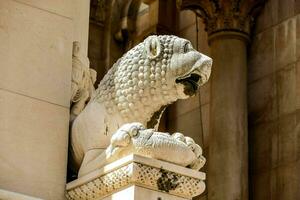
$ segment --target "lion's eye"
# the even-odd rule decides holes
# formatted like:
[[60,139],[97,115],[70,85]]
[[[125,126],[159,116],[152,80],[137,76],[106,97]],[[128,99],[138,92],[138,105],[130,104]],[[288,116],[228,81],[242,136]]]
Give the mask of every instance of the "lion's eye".
[[186,53],[188,52],[190,48],[190,44],[189,43],[185,43],[183,50],[185,54]]

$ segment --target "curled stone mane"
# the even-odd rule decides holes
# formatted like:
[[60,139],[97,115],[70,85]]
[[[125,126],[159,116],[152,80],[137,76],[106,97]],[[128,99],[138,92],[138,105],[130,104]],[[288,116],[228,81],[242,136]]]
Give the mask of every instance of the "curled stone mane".
[[174,83],[168,79],[168,71],[172,54],[174,40],[179,37],[173,36],[157,36],[160,46],[156,56],[152,57],[147,53],[146,42],[141,43],[133,48],[117,61],[105,76],[99,85],[93,98],[94,101],[104,104],[109,114],[112,114],[116,112],[121,113],[123,120],[129,122],[140,117],[140,115],[149,116],[146,122],[150,120],[151,116],[162,107],[175,101],[177,94]]

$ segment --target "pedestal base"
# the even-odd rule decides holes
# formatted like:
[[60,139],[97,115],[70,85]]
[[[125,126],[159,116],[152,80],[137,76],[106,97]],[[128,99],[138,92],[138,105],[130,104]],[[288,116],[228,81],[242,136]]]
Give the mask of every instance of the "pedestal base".
[[201,194],[205,189],[205,173],[200,172],[166,162],[135,155],[130,155],[82,177],[74,181],[67,184],[67,199],[72,200],[112,200],[136,200],[140,199],[151,200],[178,200],[191,199],[196,196]]
[[124,189],[120,191],[114,193],[104,198],[103,200],[149,200],[188,200],[188,199],[180,197],[173,195],[168,194],[164,192],[156,191],[149,189],[137,186],[131,186],[129,187]]

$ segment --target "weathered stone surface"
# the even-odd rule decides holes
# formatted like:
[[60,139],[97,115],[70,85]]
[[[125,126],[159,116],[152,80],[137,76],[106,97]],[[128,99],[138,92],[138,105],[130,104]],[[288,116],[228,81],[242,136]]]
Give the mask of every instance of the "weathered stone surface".
[[274,31],[273,29],[269,29],[257,35],[253,38],[253,42],[251,43],[248,62],[248,82],[252,83],[254,81],[264,77],[264,76],[272,74],[275,70],[274,55]]
[[295,17],[285,21],[279,25],[275,28],[275,59],[276,69],[280,69],[296,61],[296,21]]
[[300,155],[299,156],[300,136],[300,125],[295,113],[292,114],[283,116],[284,117],[279,118],[278,125],[279,129],[278,134],[278,165],[283,165],[287,163],[290,163],[295,162],[299,159]]
[[0,88],[12,91],[67,107],[69,107],[69,102],[71,82],[71,67],[72,37],[72,22],[70,19],[30,6],[14,1],[0,1],[0,41],[1,45],[0,52]]
[[277,155],[277,149],[278,143],[273,143],[271,138],[275,135],[277,134],[277,124],[275,123],[269,122],[271,123],[265,123],[257,125],[249,130],[250,133],[251,131],[251,135],[249,135],[249,142],[251,145],[249,148],[249,153],[250,165],[249,165],[251,172],[255,173],[259,173],[268,171],[268,170],[272,169],[273,165],[272,164],[272,160],[275,158],[272,158],[273,152],[274,151],[276,157]]
[[[111,194],[121,190],[131,185],[146,188],[156,191],[151,194],[153,195],[158,192],[162,192],[184,198],[189,199],[200,194],[204,191],[205,187],[204,181],[206,177],[204,173],[189,169],[165,162],[139,156],[135,155],[130,155],[119,160],[67,184],[67,198],[70,200],[75,200],[89,197],[89,199],[100,199]],[[137,197],[142,197],[142,194],[137,194]],[[169,195],[167,199],[173,200]]]
[[0,199],[3,200],[41,200],[43,199],[36,198],[21,194],[17,193],[4,190],[0,189]]
[[45,1],[45,2],[37,0],[18,0],[18,2],[21,2],[27,5],[41,9],[46,11],[69,18],[72,18],[74,13],[73,12],[73,6],[69,6],[72,5],[72,0],[63,0],[65,1],[57,0]]
[[248,106],[249,124],[253,125],[252,124],[272,121],[278,117],[277,102],[277,97],[276,78],[274,74],[270,75],[265,77],[252,83],[248,86]]
[[[3,90],[0,90],[0,139],[1,152],[0,156],[2,160],[0,167],[0,188],[27,194],[45,199],[53,199],[62,200],[64,193],[67,162],[67,156],[68,148],[67,148],[69,120],[69,109],[61,106],[54,105],[50,103]],[[47,191],[56,191],[54,192],[45,192]]]
[[277,93],[279,117],[280,116],[290,113],[296,110],[297,103],[298,99],[296,95],[297,93],[296,88],[297,90],[297,84],[296,86],[297,79],[300,77],[296,77],[296,68],[295,64],[290,65],[284,68],[284,69],[277,72],[276,75]]

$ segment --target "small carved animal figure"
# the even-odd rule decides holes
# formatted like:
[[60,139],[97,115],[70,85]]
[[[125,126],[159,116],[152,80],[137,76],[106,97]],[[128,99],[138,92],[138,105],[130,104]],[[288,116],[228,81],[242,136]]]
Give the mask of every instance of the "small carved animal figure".
[[71,133],[71,153],[74,164],[79,170],[79,176],[86,174],[100,167],[103,162],[98,160],[105,159],[102,154],[109,145],[113,134],[123,125],[127,123],[137,122],[147,128],[152,128],[156,130],[161,115],[165,107],[178,99],[185,99],[195,94],[198,88],[208,80],[211,70],[212,60],[208,57],[196,51],[188,40],[180,38],[176,36],[162,35],[164,36],[150,36],[125,54],[118,60],[108,72],[100,83],[95,93],[85,108],[73,122]]

